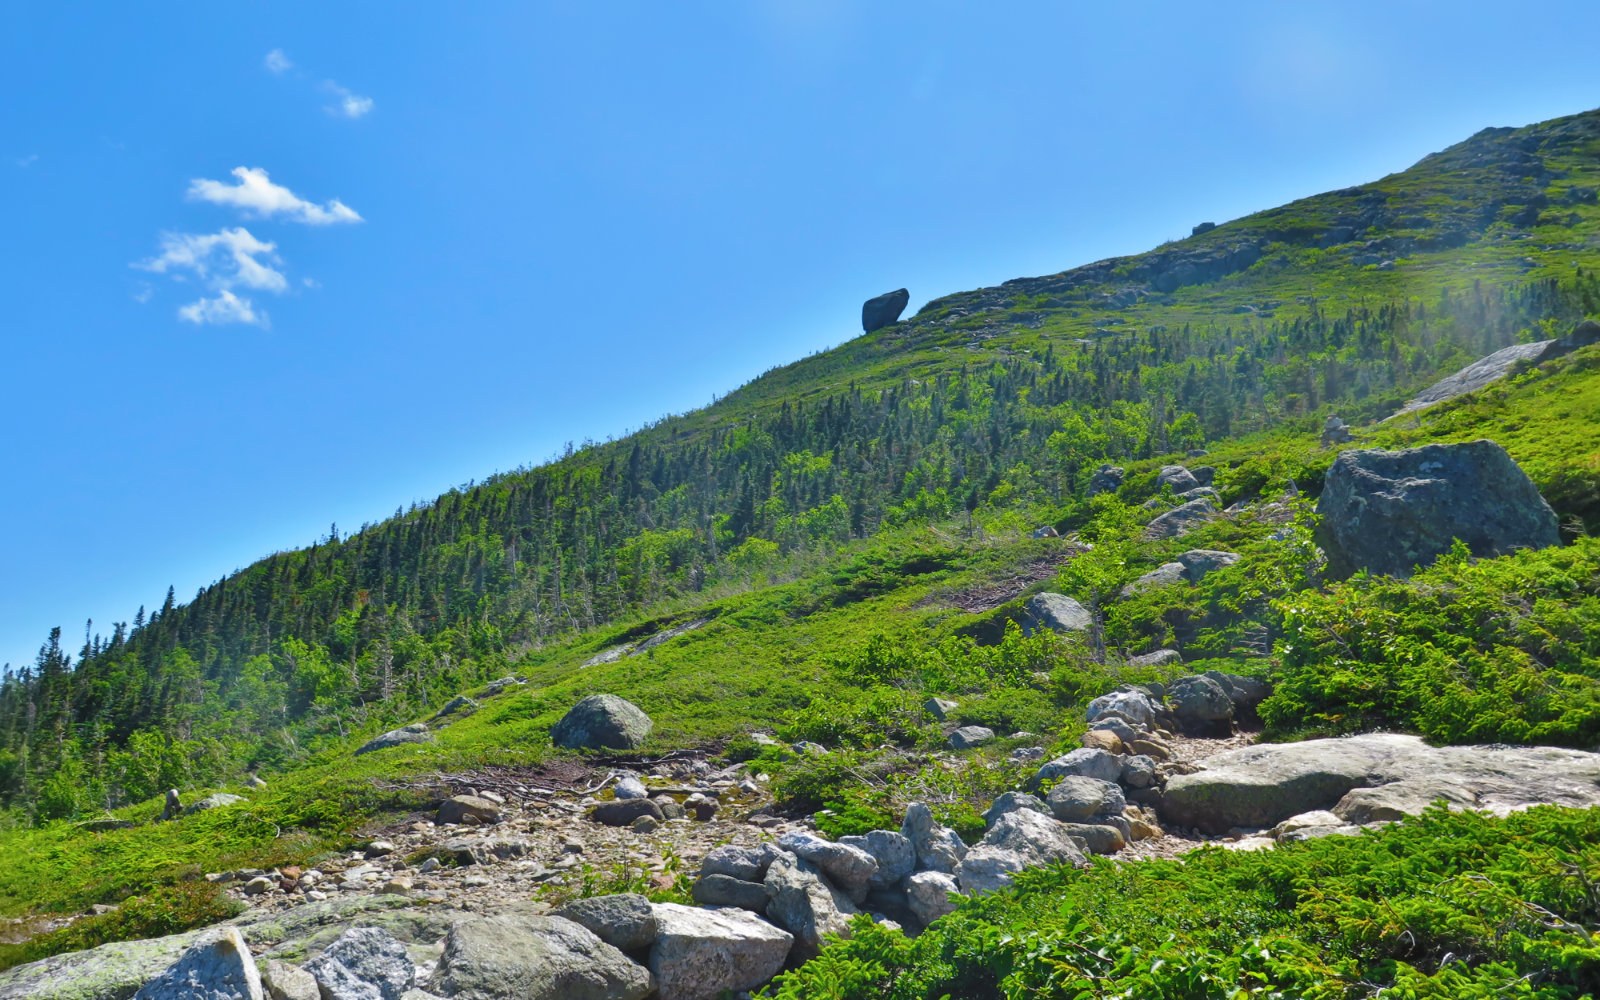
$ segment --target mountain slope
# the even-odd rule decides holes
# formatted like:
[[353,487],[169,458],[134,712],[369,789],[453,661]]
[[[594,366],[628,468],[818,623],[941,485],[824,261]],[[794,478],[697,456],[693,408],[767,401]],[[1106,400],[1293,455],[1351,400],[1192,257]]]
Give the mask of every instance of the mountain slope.
[[[30,817],[66,816],[142,798],[172,784],[210,784],[247,768],[288,768],[358,732],[371,732],[520,663],[568,671],[567,641],[614,622],[647,636],[680,611],[793,603],[835,606],[859,621],[822,619],[824,632],[849,634],[871,618],[871,598],[920,577],[960,576],[988,557],[886,536],[884,554],[867,542],[889,528],[975,516],[993,534],[1048,520],[1069,526],[1081,519],[1081,486],[1100,461],[1147,462],[1202,446],[1243,466],[1335,411],[1352,420],[1385,416],[1418,387],[1478,356],[1521,339],[1541,339],[1600,309],[1600,111],[1517,129],[1491,129],[1373,184],[1320,195],[1208,229],[1150,252],[937,299],[912,318],[762,376],[711,406],[542,466],[471,484],[347,537],[271,557],[87,644],[74,664],[53,634],[36,662],[0,688],[0,799]],[[1592,478],[1581,454],[1555,458],[1550,477],[1573,477],[1577,496]],[[751,642],[750,654],[792,640],[793,620],[770,618],[771,643]],[[792,694],[751,707],[770,712],[804,702],[804,678]],[[75,793],[52,799],[46,786],[64,772]],[[683,639],[689,646],[719,632],[710,627]],[[683,734],[719,731],[683,721]]]

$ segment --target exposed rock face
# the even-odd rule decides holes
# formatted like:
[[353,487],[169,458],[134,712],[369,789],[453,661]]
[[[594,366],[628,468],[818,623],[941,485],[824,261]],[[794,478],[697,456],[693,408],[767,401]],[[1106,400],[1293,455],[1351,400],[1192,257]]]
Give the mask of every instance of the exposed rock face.
[[468,1000],[501,1000],[512,996],[524,1000],[641,1000],[657,986],[651,974],[582,926],[558,917],[515,914],[465,920],[451,930],[429,990],[441,997]]
[[724,845],[709,852],[702,860],[700,872],[702,877],[718,874],[749,882],[763,882],[770,863],[782,853],[769,844],[758,848],[748,848],[731,845]]
[[1091,613],[1076,600],[1063,594],[1045,592],[1030,597],[1024,606],[1023,631],[1028,634],[1047,628],[1059,634],[1083,632],[1090,628],[1093,621]]
[[138,991],[134,1000],[263,1000],[263,990],[257,968],[239,931],[231,927],[207,933],[192,944],[177,962]]
[[1600,755],[1558,748],[1493,746],[1429,747],[1417,736],[1371,734],[1347,738],[1252,746],[1215,755],[1196,773],[1170,776],[1160,804],[1164,821],[1220,834],[1234,827],[1265,828],[1302,813],[1327,809],[1349,824],[1414,814],[1441,797],[1460,806],[1503,814],[1529,805],[1547,803],[1579,807],[1600,804]]
[[300,967],[284,962],[274,960],[267,962],[262,972],[262,984],[268,995],[274,1000],[320,1000],[320,990],[315,978]]
[[356,750],[355,756],[400,745],[431,742],[433,737],[425,724],[418,723],[387,732],[375,738]]
[[1051,811],[1049,806],[1037,797],[1023,792],[1011,791],[1003,794],[993,802],[984,815],[986,827],[992,828],[999,818],[1010,812],[1020,810],[1031,810],[1048,816]]
[[867,300],[862,306],[862,323],[864,332],[869,333],[896,322],[910,301],[908,289],[902,288]]
[[1501,555],[1519,548],[1540,548],[1560,543],[1556,516],[1532,482],[1499,445],[1487,439],[1461,444],[1432,444],[1402,451],[1348,450],[1339,454],[1329,472],[1316,510],[1321,517],[1316,539],[1327,554],[1329,574],[1340,578],[1364,569],[1375,573],[1406,577],[1415,565],[1426,565],[1450,550],[1454,539],[1461,538],[1476,557]]
[[653,728],[651,719],[635,705],[615,695],[602,694],[586,697],[571,709],[551,730],[551,739],[555,746],[572,749],[636,749],[643,744]]
[[971,894],[991,892],[1010,884],[1014,873],[1026,867],[1035,867],[1061,862],[1082,866],[1086,861],[1066,826],[1043,814],[1025,809],[1008,813],[1000,817],[983,838],[964,858],[957,877],[963,890]]
[[1420,393],[1386,420],[1393,420],[1463,394],[1476,391],[1507,375],[1520,363],[1538,364],[1600,341],[1600,323],[1585,319],[1566,337],[1534,343],[1513,345],[1488,355],[1442,380]]
[[644,895],[632,893],[624,893],[582,898],[568,903],[553,914],[581,925],[610,945],[624,951],[632,951],[649,947],[654,941],[657,931],[657,924],[652,905]]
[[935,697],[930,697],[923,702],[923,710],[939,722],[947,721],[949,715],[959,708],[959,703],[954,701]]
[[1178,650],[1163,648],[1144,654],[1132,657],[1128,661],[1130,665],[1145,667],[1160,667],[1182,664],[1183,660]]
[[817,867],[802,859],[791,860],[779,858],[771,865],[764,883],[769,900],[766,909],[767,919],[795,936],[791,953],[796,960],[807,961],[820,953],[824,936],[831,933],[849,937],[849,918],[859,912],[852,900],[841,890],[830,884]]
[[379,928],[362,927],[349,929],[316,957],[305,964],[304,969],[315,977],[323,1000],[398,1000],[413,984],[415,969],[402,943]]
[[768,981],[782,969],[792,947],[792,935],[750,913],[732,909],[708,910],[674,904],[654,904],[658,925],[657,939],[650,952],[649,965],[659,988],[659,1000],[707,1000],[727,992],[747,991]]

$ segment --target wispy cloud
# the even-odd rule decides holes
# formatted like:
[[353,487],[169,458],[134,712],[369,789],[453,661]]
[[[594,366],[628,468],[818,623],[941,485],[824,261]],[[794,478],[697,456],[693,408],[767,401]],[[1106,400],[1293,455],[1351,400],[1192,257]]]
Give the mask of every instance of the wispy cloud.
[[336,96],[338,103],[324,107],[327,112],[336,116],[354,119],[360,118],[372,111],[375,103],[372,98],[357,94],[331,80],[324,82],[325,88]]
[[39,159],[39,155],[35,153],[22,157],[14,158],[14,162],[17,167],[25,169],[30,166]]
[[231,173],[237,180],[236,184],[201,178],[192,180],[187,192],[188,199],[239,208],[252,218],[269,218],[277,216],[312,225],[361,222],[362,217],[339,200],[333,199],[322,205],[300,198],[286,187],[272,183],[265,169],[241,167],[234,168]]
[[281,74],[293,68],[294,64],[286,55],[281,48],[275,48],[267,53],[264,59],[264,66],[271,72],[275,74]]
[[222,289],[216,297],[202,298],[178,309],[180,319],[200,325],[225,325],[238,323],[258,326],[265,329],[270,325],[269,318],[264,311],[257,310],[249,299],[236,297],[230,290]]
[[154,292],[153,286],[148,282],[138,282],[138,289],[133,295],[134,301],[140,304],[144,304],[149,302],[153,296]]

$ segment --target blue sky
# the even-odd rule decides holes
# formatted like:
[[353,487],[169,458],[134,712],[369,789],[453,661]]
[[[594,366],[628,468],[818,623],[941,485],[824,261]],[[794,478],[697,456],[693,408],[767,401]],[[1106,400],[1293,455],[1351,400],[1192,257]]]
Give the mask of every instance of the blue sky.
[[1596,37],[1600,5],[1435,3],[1139,4],[868,2],[340,4],[228,2],[123,5],[17,1],[0,6],[0,288],[6,308],[0,324],[0,525],[0,662],[30,663],[49,626],[61,624],[75,645],[87,617],[103,632],[176,586],[179,599],[259,556],[374,520],[464,481],[548,458],[570,440],[599,439],[705,403],[761,372],[856,335],[862,299],[906,285],[916,306],[937,295],[1145,249],[1192,227],[1384,175],[1487,125],[1516,125],[1600,106],[1600,81],[1569,40]]

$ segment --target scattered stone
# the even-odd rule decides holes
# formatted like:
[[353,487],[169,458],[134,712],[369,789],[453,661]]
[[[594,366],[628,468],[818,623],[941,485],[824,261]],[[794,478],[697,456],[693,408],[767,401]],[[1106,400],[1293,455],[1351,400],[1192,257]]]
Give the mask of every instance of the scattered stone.
[[1139,731],[1135,731],[1130,724],[1119,716],[1108,714],[1094,721],[1091,727],[1091,731],[1101,731],[1115,736],[1120,742],[1125,743],[1137,738]]
[[1113,754],[1121,754],[1125,748],[1121,739],[1115,732],[1109,729],[1097,728],[1084,733],[1080,741],[1084,747],[1100,749]]
[[683,806],[669,795],[663,794],[651,797],[651,801],[656,804],[665,820],[669,821],[687,818],[687,813]]
[[1209,678],[1223,688],[1236,709],[1252,709],[1270,695],[1272,686],[1263,678],[1227,673],[1209,669],[1202,676]]
[[304,967],[317,981],[323,1000],[396,1000],[413,985],[415,970],[404,944],[385,931],[374,927],[356,927],[346,931]]
[[1126,600],[1141,592],[1184,583],[1188,580],[1184,565],[1178,562],[1169,562],[1160,565],[1153,570],[1140,576],[1122,588],[1119,594],[1120,599]]
[[1135,726],[1147,729],[1155,724],[1157,705],[1146,692],[1137,690],[1121,690],[1092,699],[1087,708],[1085,720],[1092,724],[1109,713],[1116,713]]
[[699,793],[693,793],[686,798],[682,805],[689,816],[695,820],[703,822],[710,821],[721,807],[718,799]]
[[629,799],[598,803],[592,810],[591,819],[606,826],[620,827],[628,826],[641,816],[648,816],[659,822],[665,820],[660,808],[654,801],[647,799]]
[[277,887],[277,881],[265,876],[259,876],[248,881],[243,888],[246,895],[258,895],[268,892]]
[[634,775],[630,774],[619,779],[613,788],[614,797],[618,799],[638,799],[649,798],[649,791],[641,779]]
[[177,961],[163,973],[144,985],[134,996],[134,1000],[263,1000],[263,990],[257,967],[239,931],[230,927],[205,933],[190,946]]
[[414,887],[414,883],[410,878],[402,877],[395,877],[385,882],[380,891],[385,893],[402,894],[411,892]]
[[[371,842],[367,847],[365,853],[367,858],[372,859],[387,856],[394,853],[396,846],[388,840],[379,839]],[[286,868],[283,874],[287,874]]]
[[606,943],[623,951],[632,951],[649,947],[655,939],[658,928],[653,906],[645,896],[631,893],[589,897],[574,900],[554,911],[552,915],[566,919],[583,926]]
[[908,906],[922,925],[927,926],[937,919],[954,911],[957,903],[949,897],[959,894],[960,888],[956,878],[951,874],[932,871],[920,871],[907,878],[907,892]]
[[[1123,762],[1122,782],[1135,789],[1151,788],[1157,784],[1158,776],[1153,758],[1143,753],[1129,755]],[[1144,745],[1149,741],[1135,741],[1136,745]],[[1160,747],[1150,746],[1160,752]]]
[[571,749],[610,749],[631,750],[641,747],[654,727],[650,718],[635,705],[615,695],[597,694],[585,698],[572,708],[550,731],[554,746]]
[[870,333],[896,322],[909,302],[909,293],[907,289],[902,288],[865,300],[862,309],[862,324],[865,333]]
[[1052,538],[1059,537],[1059,532],[1053,525],[1047,525],[1037,528],[1031,532],[1030,537],[1034,539]]
[[1077,601],[1063,594],[1046,592],[1033,595],[1024,604],[1022,626],[1024,633],[1030,635],[1041,629],[1048,629],[1059,634],[1084,632],[1093,625],[1092,614]]
[[489,683],[480,693],[480,697],[494,697],[513,687],[526,685],[526,679],[519,677],[509,676]]
[[949,715],[959,708],[959,703],[954,701],[930,696],[923,704],[923,709],[937,721],[942,722],[948,721]]
[[268,784],[256,774],[252,773],[246,776],[245,783],[246,787],[257,790],[267,788]]
[[1407,450],[1345,450],[1335,458],[1316,509],[1321,518],[1315,537],[1327,554],[1329,574],[1339,579],[1363,569],[1378,574],[1407,577],[1415,565],[1427,566],[1461,539],[1476,557],[1499,556],[1520,548],[1542,548],[1560,543],[1556,516],[1531,481],[1499,444],[1488,439],[1459,444],[1431,444]]
[[654,832],[660,825],[660,821],[649,815],[640,815],[633,820],[629,825],[630,829],[637,833],[646,834]]
[[649,966],[659,992],[658,1000],[704,1000],[731,992],[749,991],[767,982],[782,969],[791,949],[794,936],[753,914],[737,909],[701,909],[675,904],[654,904],[658,925],[657,939],[649,954]]
[[418,723],[387,732],[373,739],[356,750],[356,756],[401,745],[433,742],[433,736],[425,724]]
[[578,1000],[641,1000],[657,986],[650,973],[581,925],[560,917],[512,913],[466,920],[454,925],[445,938],[444,952],[428,988],[442,997],[464,1000]]
[[266,962],[261,974],[262,984],[272,1000],[320,1000],[320,991],[314,976],[297,966],[277,960],[271,960]]
[[881,888],[897,885],[916,868],[916,850],[910,839],[901,832],[887,830],[874,830],[862,835],[839,837],[840,844],[860,849],[871,855],[876,862],[877,868],[868,879],[869,888]]
[[1184,568],[1185,578],[1193,583],[1198,583],[1211,573],[1235,564],[1242,558],[1239,554],[1217,550],[1193,549],[1180,554],[1175,560]]
[[1059,823],[1067,836],[1083,841],[1088,851],[1098,855],[1108,855],[1116,853],[1126,846],[1127,838],[1118,827],[1107,825],[1083,823]]
[[1306,829],[1321,826],[1333,827],[1344,825],[1344,820],[1329,810],[1314,810],[1293,816],[1280,822],[1269,831],[1270,836],[1277,838]]
[[502,817],[499,808],[494,802],[475,796],[467,795],[457,795],[445,800],[441,804],[435,816],[435,822],[442,825],[452,823],[491,824],[498,823]]
[[745,881],[721,874],[701,877],[693,886],[692,894],[696,903],[709,906],[731,906],[759,913],[765,912],[768,901],[766,886],[762,883]]
[[987,828],[991,828],[1000,817],[1010,812],[1020,810],[1030,810],[1046,815],[1050,815],[1050,807],[1037,797],[1023,792],[1010,791],[995,799],[983,816]]
[[996,735],[992,729],[986,727],[973,725],[961,727],[952,732],[948,738],[948,743],[951,748],[957,750],[964,750],[985,744],[994,740]]
[[910,840],[916,852],[918,866],[924,870],[949,874],[954,872],[961,859],[966,855],[967,847],[955,831],[936,823],[929,808],[925,803],[915,802],[908,805],[900,833]]
[[1156,761],[1165,761],[1170,759],[1171,751],[1167,746],[1152,739],[1137,739],[1128,745],[1128,749],[1136,756],[1141,756]]

